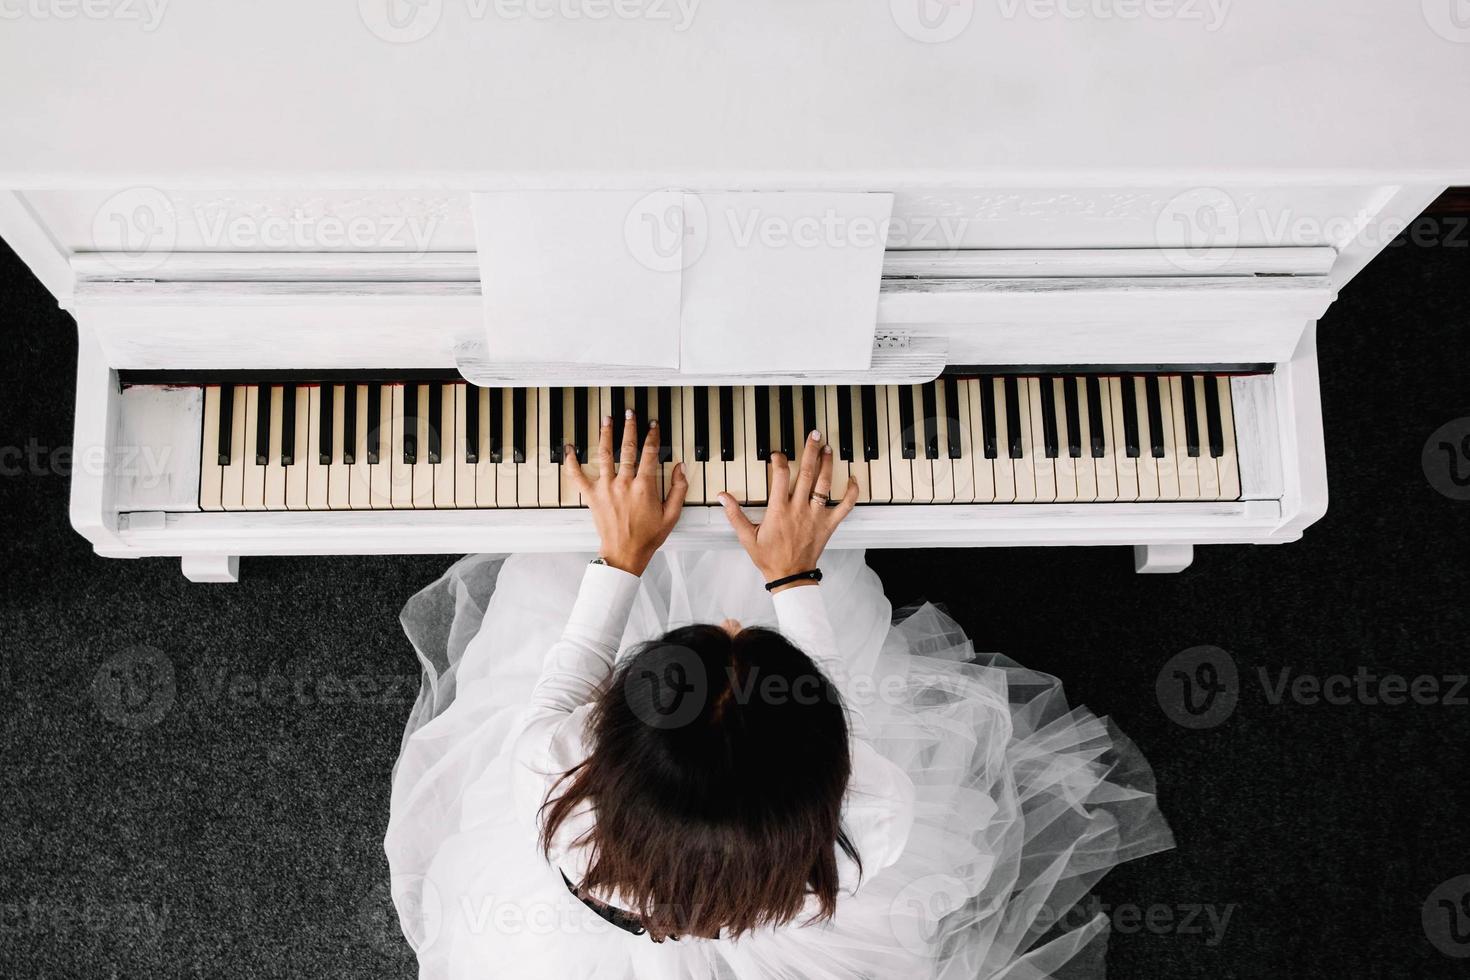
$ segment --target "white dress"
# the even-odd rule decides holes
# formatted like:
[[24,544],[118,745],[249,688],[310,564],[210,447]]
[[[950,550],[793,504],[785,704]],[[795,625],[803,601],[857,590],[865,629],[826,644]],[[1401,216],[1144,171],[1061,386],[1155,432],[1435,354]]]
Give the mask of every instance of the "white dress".
[[[1077,903],[1111,866],[1173,846],[1156,804],[1150,769],[1130,741],[1084,708],[1069,709],[1057,681],[994,656],[977,656],[955,623],[929,604],[894,619],[879,582],[858,551],[823,555],[824,583],[769,596],[743,552],[660,553],[641,580],[573,555],[470,556],[408,602],[401,618],[424,666],[424,679],[394,771],[387,849],[395,906],[424,978],[672,979],[679,978],[928,978],[1034,980],[1055,975],[1101,977],[1107,919],[1077,915]],[[585,867],[573,823],[559,835],[548,863],[537,845],[536,814],[552,778],[584,757],[586,705],[601,690],[620,652],[677,626],[727,619],[777,628],[812,657],[842,690],[853,726],[853,771],[842,819],[863,866],[839,858],[841,888],[833,920],[754,931],[737,939],[682,938],[657,944],[611,925],[570,893],[561,873],[575,882]]]

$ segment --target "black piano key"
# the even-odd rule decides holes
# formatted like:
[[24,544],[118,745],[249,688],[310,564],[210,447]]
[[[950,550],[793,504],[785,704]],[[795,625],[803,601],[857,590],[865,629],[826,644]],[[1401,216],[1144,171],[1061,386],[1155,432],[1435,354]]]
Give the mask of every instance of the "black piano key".
[[517,387],[512,390],[512,461],[517,464],[524,464],[527,459],[527,388]]
[[860,388],[860,397],[863,434],[863,461],[873,461],[879,459],[881,450],[882,436],[878,431],[877,399],[878,393],[874,386],[865,385]]
[[428,444],[427,451],[428,462],[435,465],[442,463],[442,443],[440,435],[443,423],[442,404],[443,385],[432,384],[426,389],[429,405],[427,433]]
[[548,422],[549,442],[548,449],[550,463],[561,464],[563,460],[563,448],[567,440],[564,426],[563,393],[561,387],[552,387],[549,392],[549,418]]
[[1019,381],[1015,376],[1006,376],[1003,381],[1005,397],[1006,425],[1008,436],[1008,453],[1010,458],[1019,459],[1023,457],[1023,446],[1021,428]]
[[997,424],[993,394],[993,378],[983,377],[978,380],[981,408],[983,454],[986,459],[998,459]]
[[1106,452],[1100,379],[1095,376],[1087,376],[1086,381],[1089,427],[1090,455],[1094,458],[1102,458]]
[[803,441],[813,431],[817,429],[816,418],[816,386],[803,386],[803,408],[802,433]]
[[638,444],[640,450],[647,436],[647,425],[650,417],[646,387],[639,386],[634,389],[634,405]]
[[658,418],[661,428],[659,458],[661,463],[667,463],[672,462],[674,448],[668,427],[673,417],[671,388],[665,386],[658,389]]
[[947,454],[950,459],[961,459],[962,451],[959,411],[958,385],[955,379],[947,376],[943,381],[945,387],[946,403],[946,424]]
[[1125,451],[1129,458],[1138,458],[1141,454],[1141,442],[1139,432],[1139,418],[1136,401],[1136,389],[1134,377],[1125,374],[1120,380],[1122,403]]
[[467,384],[465,388],[466,401],[465,426],[464,438],[465,442],[465,461],[470,464],[476,464],[479,460],[478,448],[479,444],[479,408],[481,393],[480,388],[473,384]]
[[367,455],[367,461],[369,465],[379,465],[381,456],[381,409],[382,387],[376,384],[369,384],[367,391],[368,400],[367,405],[368,424],[366,449]]
[[721,450],[720,459],[725,462],[732,462],[735,458],[734,435],[734,423],[733,390],[730,386],[722,386],[719,390],[719,426]]
[[589,395],[588,389],[584,387],[574,388],[574,409],[573,442],[579,464],[586,464],[589,443],[588,426],[589,407],[588,403]]
[[611,409],[610,414],[613,421],[614,431],[614,456],[617,457],[620,453],[623,424],[625,423],[626,401],[624,388],[620,386],[613,386],[610,393],[611,397]]
[[703,387],[696,387],[694,391],[694,445],[695,461],[704,462],[709,461],[709,401],[710,389]]
[[924,455],[926,459],[939,459],[938,444],[938,428],[937,387],[934,381],[921,385],[921,404],[923,416],[922,425],[924,445]]
[[230,465],[232,453],[233,418],[235,386],[226,384],[220,386],[220,410],[218,426],[218,465],[225,466]]
[[899,394],[901,454],[904,459],[914,459],[917,455],[916,438],[912,386],[904,385],[899,387]]
[[1186,451],[1190,457],[1198,457],[1200,453],[1200,435],[1198,413],[1194,387],[1194,376],[1184,375],[1181,380],[1181,391],[1183,398],[1183,414],[1184,418]]
[[778,394],[779,406],[779,425],[780,445],[774,448],[789,458],[794,455],[793,436],[795,427],[793,390],[791,386],[780,386]]
[[267,466],[269,451],[269,440],[271,428],[271,414],[272,390],[271,386],[259,386],[257,396],[256,443],[255,449],[256,465]]
[[281,445],[281,463],[282,467],[294,465],[296,425],[296,386],[293,384],[283,385]]
[[1145,380],[1145,390],[1150,433],[1150,451],[1153,458],[1163,458],[1165,450],[1163,432],[1162,410],[1158,376],[1147,376]]
[[419,383],[404,383],[403,388],[403,428],[404,438],[402,455],[404,464],[409,465],[416,464],[418,455],[417,425],[419,409]]
[[487,390],[486,396],[489,400],[489,422],[488,445],[491,463],[498,464],[504,462],[504,390],[496,388]]
[[319,465],[331,465],[333,455],[333,422],[335,390],[333,385],[324,383],[320,386],[319,413],[317,420],[319,440]]
[[1082,435],[1081,430],[1079,397],[1076,378],[1064,378],[1061,382],[1063,386],[1068,455],[1072,458],[1081,458],[1081,448]]
[[838,445],[837,449],[839,458],[844,461],[852,461],[854,457],[851,394],[851,386],[844,385],[837,388],[838,416],[836,421]]
[[1224,443],[1221,407],[1218,388],[1218,378],[1213,375],[1206,375],[1204,380],[1207,436],[1211,457],[1218,458],[1224,455]]
[[755,434],[756,454],[757,459],[761,461],[767,461],[771,449],[770,440],[770,433],[769,386],[756,386],[754,390],[755,396],[755,422],[756,430]]
[[343,446],[342,451],[344,465],[355,465],[355,452],[357,441],[357,385],[349,383],[344,386],[343,408],[344,412]]
[[1040,380],[1043,439],[1044,452],[1047,458],[1057,458],[1060,450],[1055,401],[1055,390],[1053,378],[1049,376],[1043,376]]

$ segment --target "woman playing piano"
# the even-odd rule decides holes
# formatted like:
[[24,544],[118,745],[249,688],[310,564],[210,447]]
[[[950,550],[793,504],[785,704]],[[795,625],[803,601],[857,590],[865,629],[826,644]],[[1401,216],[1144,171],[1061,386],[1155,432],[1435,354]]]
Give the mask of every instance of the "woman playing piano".
[[1172,846],[1146,764],[1128,740],[1087,710],[1069,708],[1055,679],[973,651],[956,624],[929,604],[896,618],[861,553],[822,551],[857,497],[853,486],[831,505],[831,453],[812,432],[796,472],[774,455],[769,507],[756,525],[728,498],[724,510],[744,551],[658,552],[683,507],[684,478],[677,468],[665,500],[659,487],[657,423],[640,452],[630,411],[614,473],[612,420],[603,420],[597,478],[576,473],[603,543],[599,556],[468,557],[407,603],[402,620],[424,666],[424,680],[395,765],[387,847],[395,906],[424,978],[584,978],[1036,978],[1101,968],[1107,921],[1080,914],[1077,902],[1112,865]]

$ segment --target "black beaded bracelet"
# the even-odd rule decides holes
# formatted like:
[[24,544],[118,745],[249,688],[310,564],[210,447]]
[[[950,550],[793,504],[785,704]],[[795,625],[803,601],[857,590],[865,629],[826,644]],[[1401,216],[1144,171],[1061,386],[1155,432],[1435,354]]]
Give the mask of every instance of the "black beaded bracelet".
[[796,573],[765,583],[765,590],[771,591],[777,588],[797,581],[808,580],[815,582],[820,582],[823,576],[819,567],[810,570]]

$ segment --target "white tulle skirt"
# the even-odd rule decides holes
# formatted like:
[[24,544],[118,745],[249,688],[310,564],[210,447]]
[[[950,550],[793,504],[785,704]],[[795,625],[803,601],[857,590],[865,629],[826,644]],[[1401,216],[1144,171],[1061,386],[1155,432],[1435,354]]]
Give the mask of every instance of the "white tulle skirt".
[[[977,655],[957,625],[931,604],[894,615],[861,551],[823,556],[824,592],[840,647],[851,659],[850,675],[877,678],[860,703],[875,748],[910,773],[917,790],[916,819],[901,858],[840,900],[831,922],[758,931],[735,940],[682,939],[658,944],[613,927],[579,902],[539,853],[529,821],[513,812],[506,739],[571,608],[588,555],[468,556],[407,603],[401,620],[423,663],[423,682],[394,771],[387,850],[395,906],[424,978],[672,979],[681,978],[928,978],[1032,980],[1103,975],[1107,919],[1082,915],[1079,900],[1111,866],[1173,846],[1169,828],[1157,808],[1151,769],[1130,741],[1086,709],[1067,706],[1059,681],[992,655]],[[646,574],[623,642],[629,645],[683,624],[736,618],[746,625],[776,625],[770,597],[732,569],[748,560],[738,551],[660,554]]]

